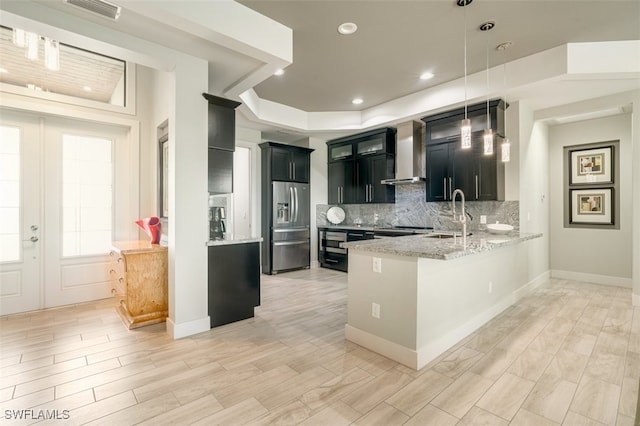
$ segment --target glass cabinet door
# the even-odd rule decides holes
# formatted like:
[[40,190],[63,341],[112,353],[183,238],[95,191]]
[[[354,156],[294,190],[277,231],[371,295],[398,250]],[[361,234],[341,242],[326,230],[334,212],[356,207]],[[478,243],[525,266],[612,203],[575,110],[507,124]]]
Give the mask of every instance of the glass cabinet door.
[[374,154],[375,153],[384,152],[384,136],[378,136],[373,138],[362,141],[357,143],[357,152],[356,150],[358,156]]
[[330,149],[330,160],[337,160],[349,158],[353,155],[353,145],[350,143],[348,144],[333,146]]

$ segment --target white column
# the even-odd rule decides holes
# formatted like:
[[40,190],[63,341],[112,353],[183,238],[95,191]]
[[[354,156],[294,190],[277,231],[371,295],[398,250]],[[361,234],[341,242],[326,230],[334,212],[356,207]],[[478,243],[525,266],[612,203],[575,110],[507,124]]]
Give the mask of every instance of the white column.
[[633,102],[632,123],[632,130],[631,134],[632,142],[633,163],[632,172],[632,189],[631,193],[633,198],[632,203],[632,269],[632,301],[634,306],[640,306],[640,91],[636,91]]

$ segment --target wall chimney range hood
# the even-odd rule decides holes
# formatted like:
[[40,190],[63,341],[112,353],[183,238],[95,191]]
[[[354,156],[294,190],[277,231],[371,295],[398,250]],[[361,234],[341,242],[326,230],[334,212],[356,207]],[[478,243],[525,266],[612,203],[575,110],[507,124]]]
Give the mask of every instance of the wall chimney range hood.
[[417,183],[425,181],[425,165],[424,144],[425,126],[423,122],[412,121],[397,125],[396,154],[396,175],[395,179],[387,179],[381,180],[382,184],[392,185],[409,184]]

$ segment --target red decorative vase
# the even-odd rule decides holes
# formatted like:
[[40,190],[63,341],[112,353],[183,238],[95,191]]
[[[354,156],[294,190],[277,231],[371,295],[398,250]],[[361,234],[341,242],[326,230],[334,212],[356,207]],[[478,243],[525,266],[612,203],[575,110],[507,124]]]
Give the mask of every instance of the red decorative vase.
[[152,244],[157,244],[160,242],[161,234],[161,225],[159,217],[147,217],[149,218],[140,219],[135,222],[138,226],[140,226],[150,238]]

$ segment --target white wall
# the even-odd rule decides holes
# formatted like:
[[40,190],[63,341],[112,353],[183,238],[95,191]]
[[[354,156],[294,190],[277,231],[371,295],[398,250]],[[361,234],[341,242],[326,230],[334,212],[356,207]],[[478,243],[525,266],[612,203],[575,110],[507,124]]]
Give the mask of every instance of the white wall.
[[310,255],[311,263],[311,267],[319,267],[318,256],[318,240],[316,218],[316,204],[327,204],[328,189],[327,172],[327,146],[325,140],[314,138],[309,138],[309,148],[315,149],[311,154],[311,164],[310,187],[311,191],[310,204],[310,212],[311,218],[310,222],[311,238],[311,250]]
[[[550,252],[552,276],[569,277],[595,282],[631,286],[632,266],[631,221],[632,192],[631,188],[632,166],[631,113],[609,117],[553,126],[549,130],[550,142],[549,160],[551,185],[550,189]],[[620,174],[618,197],[620,204],[620,229],[565,228],[563,199],[565,189],[563,183],[565,165],[563,155],[563,147],[612,140],[620,140],[620,149],[617,154]]]
[[542,233],[543,237],[532,241],[527,266],[527,281],[531,281],[541,276],[548,275],[549,267],[549,221],[548,198],[549,179],[548,152],[548,133],[546,125],[541,122],[535,122],[533,111],[520,101],[511,106],[517,110],[518,122],[519,158],[520,228],[521,232],[530,233]]
[[[163,71],[143,66],[137,66],[137,89],[136,94],[139,105],[139,115],[142,121],[141,132],[140,161],[140,217],[159,216],[161,212],[157,211],[158,205],[158,195],[157,191],[158,179],[158,153],[157,130],[159,125],[168,119],[170,106],[173,101],[170,96],[171,88],[175,85],[173,73]],[[174,123],[169,123],[170,127]]]
[[[261,237],[261,193],[260,188],[261,164],[260,149],[258,145],[261,141],[261,132],[257,130],[239,127],[236,127],[236,146],[247,148],[250,150],[250,157],[251,167],[249,180],[250,192],[251,228],[251,237]],[[234,169],[234,176],[236,172]]]

